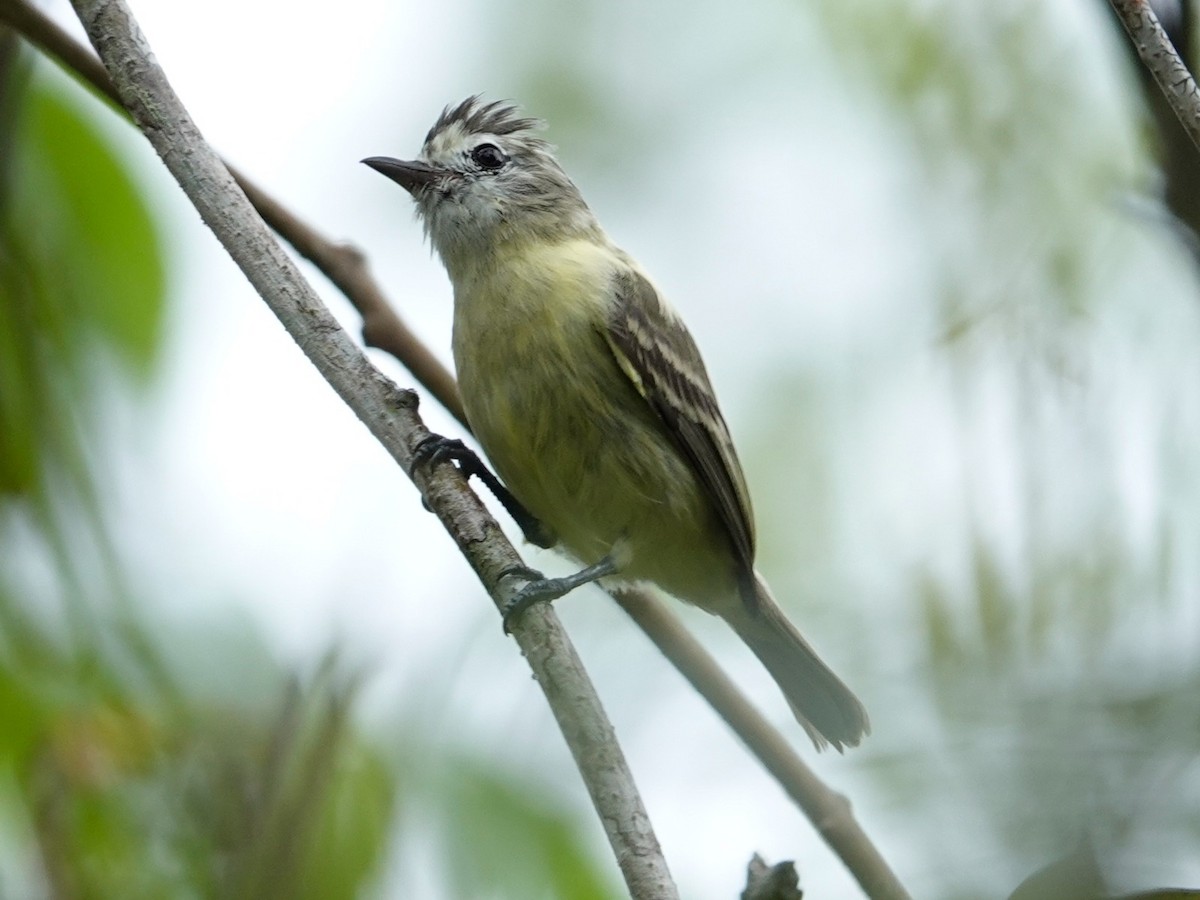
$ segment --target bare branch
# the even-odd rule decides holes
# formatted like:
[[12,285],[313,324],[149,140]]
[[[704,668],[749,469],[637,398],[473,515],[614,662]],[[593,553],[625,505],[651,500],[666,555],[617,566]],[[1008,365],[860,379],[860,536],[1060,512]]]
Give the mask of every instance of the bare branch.
[[1165,97],[1196,147],[1200,150],[1200,93],[1195,82],[1154,13],[1148,0],[1110,0],[1111,5],[1121,20],[1143,62],[1155,78]]
[[[398,389],[379,373],[338,324],[267,229],[171,89],[123,0],[75,0],[74,6],[123,103],[212,231],[314,365],[419,487],[501,608],[516,588],[501,575],[520,560],[490,515],[451,465],[410,470],[415,446],[428,435],[417,414],[416,394]],[[639,898],[675,898],[677,893],[622,754],[593,687],[551,608],[541,605],[523,616],[514,633],[552,708],[588,788],[632,896]]]

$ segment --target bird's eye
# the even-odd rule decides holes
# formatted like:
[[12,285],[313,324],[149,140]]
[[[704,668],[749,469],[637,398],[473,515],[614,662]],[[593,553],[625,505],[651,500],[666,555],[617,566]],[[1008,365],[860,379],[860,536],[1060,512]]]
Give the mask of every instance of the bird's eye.
[[508,158],[496,145],[489,143],[483,143],[472,149],[470,154],[473,161],[482,168],[488,170],[498,170],[507,162]]

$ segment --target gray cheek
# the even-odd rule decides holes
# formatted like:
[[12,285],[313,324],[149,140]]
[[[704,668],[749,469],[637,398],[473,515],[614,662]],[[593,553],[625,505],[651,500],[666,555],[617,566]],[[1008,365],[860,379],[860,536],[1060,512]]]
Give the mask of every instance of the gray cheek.
[[435,231],[444,231],[455,230],[461,227],[465,220],[469,218],[466,212],[456,198],[447,196],[430,209],[429,219]]

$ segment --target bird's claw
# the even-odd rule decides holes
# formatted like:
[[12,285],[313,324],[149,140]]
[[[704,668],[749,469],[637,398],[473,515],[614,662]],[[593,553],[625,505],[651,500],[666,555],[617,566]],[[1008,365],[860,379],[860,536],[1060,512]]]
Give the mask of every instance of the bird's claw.
[[464,457],[475,457],[474,453],[461,440],[449,438],[442,435],[431,433],[422,439],[413,449],[410,470],[414,470],[419,466],[431,466],[445,459],[461,462]]
[[527,580],[528,583],[515,593],[502,610],[502,620],[504,633],[508,635],[512,633],[511,627],[522,614],[533,605],[540,602],[549,602],[559,598],[570,590],[571,586],[562,579],[546,578],[540,571],[524,565],[517,565],[507,569],[501,574],[501,578],[516,577]]

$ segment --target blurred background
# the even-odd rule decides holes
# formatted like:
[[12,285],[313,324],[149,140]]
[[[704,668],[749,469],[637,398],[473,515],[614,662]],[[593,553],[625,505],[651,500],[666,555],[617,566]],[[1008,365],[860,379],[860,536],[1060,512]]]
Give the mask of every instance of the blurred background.
[[[1192,222],[1200,160],[1150,94],[1102,0],[828,0],[756,3],[514,0],[284,2],[136,0],[132,5],[157,57],[208,139],[235,164],[324,233],[362,248],[405,319],[448,362],[451,292],[401,190],[357,163],[367,155],[413,156],[441,107],[474,92],[516,100],[549,122],[549,138],[611,235],[655,274],[703,348],[756,498],[763,570],[793,618],[868,705],[875,733],[856,751],[815,757],[765,674],[720,623],[680,609],[708,647],[839,791],[915,897],[1004,898],[1035,870],[1088,848],[1111,891],[1200,882],[1200,297]],[[225,256],[139,134],[27,44],[0,34],[0,897],[620,898],[624,891],[574,768],[537,688],[481,588],[408,481],[314,371]],[[848,874],[758,765],[607,597],[583,590],[556,604],[612,715],[683,897],[736,897],[751,853],[796,860],[808,898],[858,896]],[[349,303],[306,267],[347,329],[359,326]],[[435,431],[460,432],[431,399],[421,409]],[[1170,26],[1194,41],[1190,10],[1165,9]],[[81,35],[67,3],[42,8]],[[553,554],[528,551],[531,564],[565,572]],[[393,360],[371,352],[400,385],[412,380]]]

